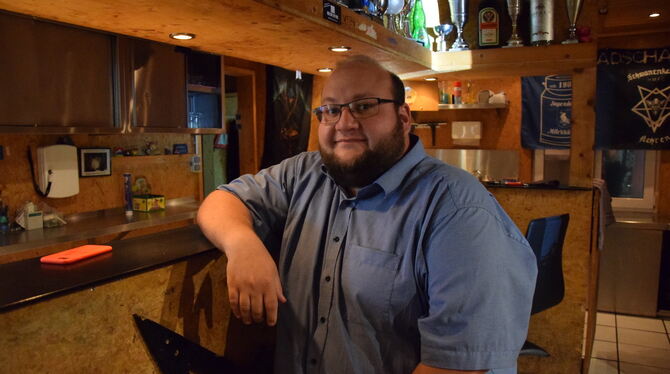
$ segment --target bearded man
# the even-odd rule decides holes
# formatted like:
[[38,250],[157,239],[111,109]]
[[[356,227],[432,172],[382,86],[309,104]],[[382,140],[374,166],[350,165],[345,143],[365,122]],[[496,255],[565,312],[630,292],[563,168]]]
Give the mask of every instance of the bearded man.
[[[340,62],[324,86],[321,105],[314,110],[319,122],[319,152],[305,152],[253,175],[245,175],[207,196],[196,218],[204,233],[228,257],[227,280],[231,311],[245,323],[262,322],[277,326],[275,373],[458,373],[467,372],[516,373],[516,359],[526,337],[536,274],[536,260],[526,240],[490,193],[472,175],[427,156],[419,139],[410,133],[411,112],[404,100],[403,81],[368,57],[355,56]],[[278,263],[274,262],[269,251],[278,251]]]

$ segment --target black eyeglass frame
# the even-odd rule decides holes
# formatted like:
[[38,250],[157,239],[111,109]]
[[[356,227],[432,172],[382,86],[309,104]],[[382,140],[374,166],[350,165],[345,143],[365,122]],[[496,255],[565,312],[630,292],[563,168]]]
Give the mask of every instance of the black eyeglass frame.
[[[348,107],[351,114],[355,119],[363,119],[370,118],[374,116],[379,113],[379,111],[367,117],[359,118],[351,108],[351,104],[364,100],[369,100],[373,99],[377,101],[376,106],[385,103],[393,103],[399,105],[397,101],[390,99],[384,99],[376,97],[366,97],[350,101],[350,102],[342,104],[327,104],[316,107],[313,111],[320,123],[328,125],[332,125],[337,123],[340,119],[342,114],[342,107]],[[330,122],[325,122],[319,117],[323,112],[323,108],[329,106],[338,106],[340,110],[338,118],[334,121]]]

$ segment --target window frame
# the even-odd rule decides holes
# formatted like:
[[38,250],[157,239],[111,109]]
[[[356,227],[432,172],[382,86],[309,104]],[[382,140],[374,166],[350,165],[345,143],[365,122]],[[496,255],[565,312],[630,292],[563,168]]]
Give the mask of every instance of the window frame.
[[[659,167],[659,152],[655,150],[640,150],[645,152],[645,164],[643,194],[643,198],[628,198],[612,197],[612,206],[615,211],[627,211],[650,212],[655,212],[656,208],[656,184]],[[602,178],[602,150],[596,150],[594,156],[594,172],[596,178]]]

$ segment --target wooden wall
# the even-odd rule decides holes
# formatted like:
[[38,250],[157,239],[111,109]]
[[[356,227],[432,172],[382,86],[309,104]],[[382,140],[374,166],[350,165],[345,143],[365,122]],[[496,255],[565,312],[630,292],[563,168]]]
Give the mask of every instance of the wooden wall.
[[[35,151],[37,147],[55,144],[59,136],[55,135],[0,134],[0,143],[4,148],[5,157],[0,162],[0,196],[4,202],[10,206],[10,216],[14,218],[14,213],[17,207],[27,201],[43,202],[63,213],[67,214],[113,208],[123,206],[123,173],[130,172],[134,177],[145,176],[152,187],[152,193],[163,194],[168,199],[191,196],[198,199],[200,187],[200,175],[190,171],[190,154],[184,155],[112,157],[112,176],[107,176],[79,178],[79,194],[66,198],[42,198],[34,190],[27,155],[28,148],[33,149],[33,161],[38,162]],[[135,148],[142,149],[148,141],[155,142],[161,152],[166,148],[171,150],[173,144],[181,143],[189,145],[189,152],[194,152],[190,135],[170,134],[144,134],[140,135],[70,135],[77,147],[112,147]]]

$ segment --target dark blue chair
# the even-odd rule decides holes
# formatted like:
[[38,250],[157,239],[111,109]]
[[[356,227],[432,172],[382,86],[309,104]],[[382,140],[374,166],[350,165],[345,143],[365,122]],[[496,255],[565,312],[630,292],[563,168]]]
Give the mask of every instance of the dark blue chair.
[[[564,296],[564,281],[562,267],[562,250],[569,219],[569,214],[535,219],[529,223],[526,235],[536,257],[538,271],[535,290],[532,305],[531,315],[543,311],[560,303]],[[521,350],[520,355],[528,355],[548,357],[549,353],[532,342],[526,341]]]

